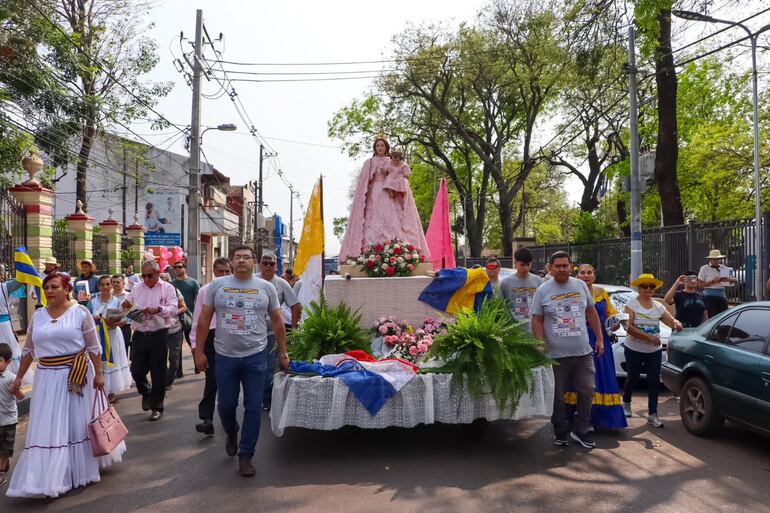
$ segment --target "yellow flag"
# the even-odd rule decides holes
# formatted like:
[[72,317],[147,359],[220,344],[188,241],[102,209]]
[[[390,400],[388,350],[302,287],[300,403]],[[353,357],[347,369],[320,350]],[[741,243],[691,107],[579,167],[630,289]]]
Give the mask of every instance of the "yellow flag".
[[324,251],[324,225],[322,216],[321,193],[321,186],[320,181],[315,184],[304,220],[302,232],[295,259],[294,266],[294,270],[295,274],[302,276],[308,268],[311,257],[320,257]]

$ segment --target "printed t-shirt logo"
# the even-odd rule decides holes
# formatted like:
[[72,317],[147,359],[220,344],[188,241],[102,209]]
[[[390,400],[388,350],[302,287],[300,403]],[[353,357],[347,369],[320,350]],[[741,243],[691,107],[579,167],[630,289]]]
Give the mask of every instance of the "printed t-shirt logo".
[[581,300],[584,295],[580,292],[565,292],[567,293],[556,294],[551,296],[551,300],[555,302],[554,315],[552,326],[553,335],[557,337],[578,337],[582,336],[584,328],[583,315],[584,317],[584,307]]

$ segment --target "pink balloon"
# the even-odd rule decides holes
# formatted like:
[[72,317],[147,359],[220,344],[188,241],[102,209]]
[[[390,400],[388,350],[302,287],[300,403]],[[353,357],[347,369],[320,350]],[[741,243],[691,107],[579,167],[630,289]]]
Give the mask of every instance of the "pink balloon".
[[159,263],[161,272],[164,272],[166,267],[169,265],[169,264],[168,260],[161,258],[160,262]]

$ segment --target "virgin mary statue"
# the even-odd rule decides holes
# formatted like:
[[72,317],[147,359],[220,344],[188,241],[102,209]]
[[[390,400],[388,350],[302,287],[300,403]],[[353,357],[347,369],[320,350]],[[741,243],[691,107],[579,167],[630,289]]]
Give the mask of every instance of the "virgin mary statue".
[[370,244],[382,243],[397,238],[413,245],[425,255],[427,262],[430,258],[428,248],[411,189],[407,184],[405,194],[393,194],[384,187],[389,171],[394,169],[389,156],[390,146],[383,136],[379,136],[373,143],[373,156],[364,163],[358,180],[345,234],[339,254],[339,262],[343,263],[362,255],[362,249]]

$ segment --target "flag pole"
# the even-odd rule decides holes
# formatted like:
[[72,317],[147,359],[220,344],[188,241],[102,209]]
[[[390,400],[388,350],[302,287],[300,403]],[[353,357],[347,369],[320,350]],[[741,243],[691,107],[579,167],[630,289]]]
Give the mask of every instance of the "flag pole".
[[[324,203],[323,186],[323,175],[321,174],[319,179],[320,205],[320,212],[322,224],[325,232],[324,212],[324,208],[323,207]],[[323,292],[324,287],[325,275],[325,233],[323,234],[324,240],[323,248],[321,256],[322,258],[321,267],[321,291]]]

